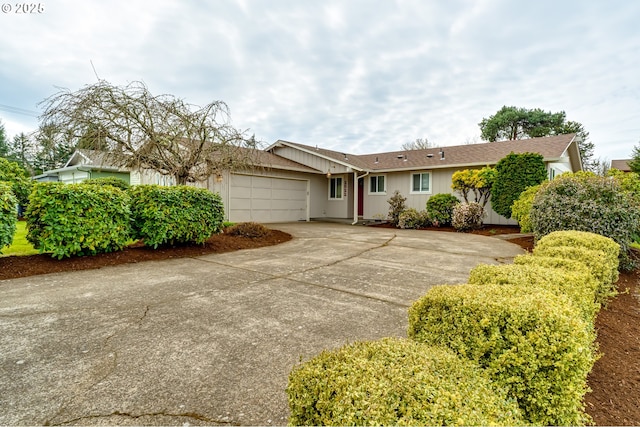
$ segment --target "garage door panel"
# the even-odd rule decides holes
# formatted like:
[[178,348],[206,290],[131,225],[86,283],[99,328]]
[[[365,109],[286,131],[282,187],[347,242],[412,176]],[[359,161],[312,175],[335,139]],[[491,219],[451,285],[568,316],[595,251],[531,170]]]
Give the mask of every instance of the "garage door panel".
[[232,174],[230,181],[229,217],[231,221],[240,222],[252,221],[261,222],[280,222],[306,220],[308,216],[307,211],[307,181],[292,179]]

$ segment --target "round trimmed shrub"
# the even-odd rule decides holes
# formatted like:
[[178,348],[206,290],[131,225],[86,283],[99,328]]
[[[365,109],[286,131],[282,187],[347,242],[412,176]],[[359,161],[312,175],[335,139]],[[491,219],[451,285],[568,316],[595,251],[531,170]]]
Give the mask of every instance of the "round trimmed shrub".
[[448,193],[440,193],[430,197],[427,201],[426,206],[427,212],[431,221],[434,226],[447,226],[451,225],[451,223],[454,207],[461,202],[456,196]]
[[430,226],[431,224],[427,211],[419,211],[414,208],[409,208],[400,214],[399,217],[397,227],[403,229],[417,229]]
[[628,254],[629,245],[640,228],[640,209],[631,193],[622,190],[615,179],[583,173],[563,174],[554,180],[542,185],[533,202],[530,217],[536,240],[554,231],[571,230],[590,232],[611,238],[620,245],[621,268],[628,269],[634,267]]
[[449,350],[397,338],[386,338],[378,341],[353,343],[334,351],[324,351],[309,361],[294,368],[289,377],[287,392],[291,414],[289,421],[291,425],[523,425],[516,403],[506,400],[503,390],[494,388],[482,370],[474,363],[461,359]]
[[452,216],[452,226],[459,231],[467,231],[481,228],[483,224],[483,220],[486,214],[482,205],[475,202],[470,202],[468,203],[460,203],[455,205]]
[[583,397],[587,389],[586,380],[595,360],[593,329],[579,315],[568,297],[541,289],[506,285],[465,285],[435,286],[409,308],[409,322],[408,337],[419,342],[450,348],[458,354],[475,362],[485,369],[495,384],[506,389],[508,397],[516,399],[526,422],[537,425],[582,425],[590,420],[583,410]]
[[9,246],[12,244],[17,225],[17,206],[18,202],[13,192],[10,184],[6,182],[0,181],[0,253],[5,246]]
[[522,265],[514,264],[491,265],[479,264],[470,271],[469,284],[484,285],[491,284],[521,286],[527,288],[540,288],[554,293],[568,296],[588,323],[591,328],[600,305],[595,302],[595,297],[599,284],[590,273],[579,270],[570,271],[558,268],[552,268],[534,264],[526,264]]

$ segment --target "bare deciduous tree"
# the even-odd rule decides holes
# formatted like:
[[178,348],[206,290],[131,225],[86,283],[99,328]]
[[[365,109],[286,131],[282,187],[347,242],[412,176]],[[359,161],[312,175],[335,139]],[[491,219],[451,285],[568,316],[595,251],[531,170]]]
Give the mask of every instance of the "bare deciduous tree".
[[432,148],[435,146],[426,139],[428,138],[417,138],[415,141],[402,144],[402,150],[406,150],[407,151],[412,150],[416,150]]
[[40,122],[54,125],[72,135],[77,140],[82,139],[84,148],[91,145],[88,135],[95,135],[95,148],[102,149],[108,146],[110,163],[135,169],[150,169],[176,178],[178,184],[203,180],[223,170],[232,170],[251,166],[253,149],[249,149],[244,133],[231,125],[228,106],[223,101],[214,101],[201,108],[170,95],[153,96],[143,82],[133,82],[121,88],[102,81],[74,92],[62,90],[42,102],[45,108]]

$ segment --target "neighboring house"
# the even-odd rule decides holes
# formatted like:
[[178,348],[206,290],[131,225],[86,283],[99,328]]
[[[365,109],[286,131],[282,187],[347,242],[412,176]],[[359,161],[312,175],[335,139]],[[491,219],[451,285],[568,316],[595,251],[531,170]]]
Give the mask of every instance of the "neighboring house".
[[[348,219],[355,223],[360,220],[387,219],[389,207],[388,200],[396,189],[407,198],[407,206],[422,210],[430,196],[440,193],[454,193],[451,187],[452,174],[457,170],[495,165],[500,159],[511,153],[537,152],[543,156],[550,179],[562,173],[582,170],[577,138],[575,134],[520,140],[361,155],[356,155],[280,140],[266,148],[260,159],[261,168],[240,172],[224,173],[198,184],[222,195],[229,221],[281,222],[328,218]],[[517,224],[493,212],[489,202],[485,224]]]
[[105,177],[116,177],[130,184],[130,172],[126,169],[115,166],[109,162],[107,153],[99,151],[82,149],[77,149],[71,156],[67,162],[62,168],[46,171],[42,174],[33,178],[39,182],[56,181],[67,183],[79,183],[87,179]]
[[612,169],[616,169],[625,172],[631,172],[631,169],[628,163],[633,159],[621,159],[617,160],[612,160],[610,166]]

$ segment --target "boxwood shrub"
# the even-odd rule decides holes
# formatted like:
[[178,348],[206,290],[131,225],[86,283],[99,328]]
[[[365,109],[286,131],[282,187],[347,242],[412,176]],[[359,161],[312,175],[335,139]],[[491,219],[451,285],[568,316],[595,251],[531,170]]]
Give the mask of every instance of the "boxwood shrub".
[[447,226],[451,225],[452,218],[454,207],[461,202],[456,196],[448,193],[440,193],[430,197],[427,201],[426,206],[426,210],[431,221],[434,226]]
[[605,252],[597,250],[593,250],[582,247],[568,246],[544,246],[542,247],[534,247],[533,256],[539,256],[557,258],[561,258],[578,261],[585,265],[599,283],[600,287],[597,293],[597,298],[600,302],[604,302],[610,297],[616,294],[615,287],[615,283],[618,278],[618,264],[617,260],[613,261]]
[[559,268],[552,268],[534,264],[526,264],[522,265],[514,264],[493,265],[479,264],[471,270],[468,282],[472,284],[481,285],[493,284],[519,286],[527,288],[540,288],[554,293],[563,294],[569,297],[586,321],[592,326],[600,306],[595,301],[595,295],[599,285],[590,273],[583,270],[567,270]]
[[156,248],[160,245],[183,243],[204,243],[211,235],[221,231],[224,216],[224,211],[221,197],[205,189],[186,186],[178,186],[166,187],[155,185],[140,185],[130,187],[132,224],[134,238],[143,240],[145,245]]
[[121,250],[130,239],[130,216],[128,195],[116,187],[82,184],[67,184],[53,182],[36,184],[30,196],[26,215],[28,232],[27,239],[39,252],[51,252],[53,257],[61,258],[76,255],[90,255]]
[[543,289],[530,289],[520,286],[490,285],[481,286],[466,284],[437,286],[413,304],[409,311],[409,338],[431,345],[446,346],[462,356],[478,363],[496,384],[507,389],[508,397],[516,399],[527,423],[546,425],[577,425],[589,422],[589,417],[583,411],[582,399],[587,389],[586,380],[595,360],[594,333],[580,316],[567,296],[555,294]]
[[17,224],[17,207],[18,201],[14,194],[10,183],[0,181],[0,253],[5,246],[9,246],[12,244]]
[[290,374],[287,392],[291,415],[289,425],[522,425],[517,405],[505,398],[504,390],[496,389],[481,369],[474,363],[461,359],[449,350],[397,338],[386,338],[378,341],[353,343],[334,351],[324,351],[312,359],[294,368]]
[[549,247],[566,246],[577,247],[581,247],[592,250],[596,250],[604,252],[611,264],[617,267],[619,263],[620,245],[612,239],[595,233],[581,231],[570,230],[566,231],[556,231],[546,235],[539,240],[535,246],[540,250]]

